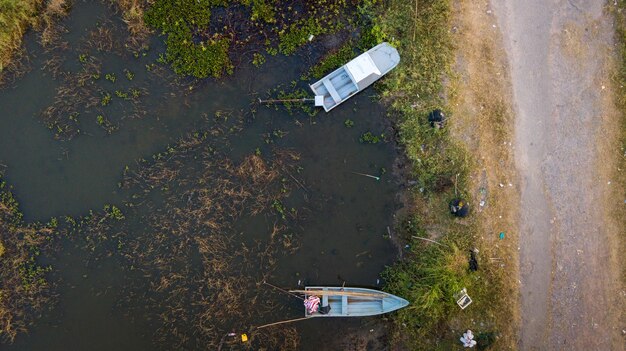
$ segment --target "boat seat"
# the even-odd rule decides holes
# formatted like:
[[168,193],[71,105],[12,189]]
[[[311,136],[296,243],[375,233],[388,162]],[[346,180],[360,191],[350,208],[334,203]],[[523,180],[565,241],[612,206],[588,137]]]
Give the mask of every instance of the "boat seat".
[[[328,299],[328,295],[323,295],[322,298],[322,307],[327,306],[328,306],[329,302]],[[326,291],[329,289],[325,288],[322,290]]]
[[341,310],[342,315],[348,315],[348,296],[344,295],[342,295],[342,312]]
[[327,79],[323,79],[322,82],[324,86],[328,91],[335,102],[337,104],[341,102],[342,100],[341,98],[330,81],[326,78]]

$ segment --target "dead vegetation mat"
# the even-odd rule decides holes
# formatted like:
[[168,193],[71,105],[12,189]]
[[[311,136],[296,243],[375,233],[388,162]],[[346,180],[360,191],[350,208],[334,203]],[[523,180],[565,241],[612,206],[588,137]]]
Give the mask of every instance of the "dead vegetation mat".
[[[275,268],[278,255],[291,253],[297,248],[288,233],[289,225],[297,219],[294,212],[277,213],[275,204],[284,202],[293,185],[287,174],[295,173],[299,155],[289,150],[275,150],[269,156],[250,154],[237,161],[228,158],[214,146],[220,132],[192,133],[150,161],[140,162],[136,169],[127,171],[120,185],[133,194],[120,215],[93,215],[79,231],[85,239],[86,248],[98,255],[115,255],[128,272],[128,277],[142,276],[139,280],[129,277],[120,306],[128,311],[128,316],[140,315],[156,321],[155,344],[158,348],[191,349],[197,348],[226,349],[237,344],[235,338],[225,337],[228,332],[247,333],[251,339],[247,346],[256,349],[296,350],[299,338],[293,326],[280,326],[255,331],[254,326],[275,320],[272,314],[287,308],[276,300],[276,294],[262,285]],[[266,225],[245,233],[237,224],[242,218],[262,217]]]
[[0,178],[0,343],[12,343],[18,334],[26,332],[33,321],[52,305],[53,295],[50,282],[46,278],[46,273],[51,269],[47,266],[41,265],[38,258],[41,253],[52,249],[56,232],[54,226],[37,224],[25,224],[18,209],[18,205],[11,192]]

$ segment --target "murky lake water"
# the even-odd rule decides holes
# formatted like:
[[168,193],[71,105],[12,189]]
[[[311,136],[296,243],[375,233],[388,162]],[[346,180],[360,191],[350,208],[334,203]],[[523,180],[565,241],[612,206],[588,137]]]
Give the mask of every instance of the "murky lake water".
[[[290,230],[300,245],[294,253],[276,255],[276,268],[270,276],[271,284],[295,289],[298,283],[313,285],[347,285],[377,287],[380,271],[395,258],[395,250],[385,235],[397,205],[394,194],[399,190],[390,172],[395,151],[391,144],[366,145],[359,143],[359,136],[366,131],[385,132],[385,111],[367,95],[375,93],[371,89],[353,98],[329,114],[322,112],[312,118],[299,111],[290,116],[285,110],[250,105],[254,100],[279,84],[288,85],[303,74],[310,64],[308,56],[270,57],[260,69],[245,63],[234,74],[219,81],[209,80],[198,85],[189,93],[180,87],[171,87],[166,80],[147,73],[144,65],[152,63],[163,47],[156,38],[146,57],[102,55],[103,73],[116,73],[117,82],[98,82],[105,90],[126,89],[135,86],[146,88],[148,94],[140,98],[147,114],[141,118],[123,119],[128,107],[114,98],[112,104],[102,109],[120,128],[109,136],[96,123],[96,111],[82,111],[79,117],[81,134],[69,141],[58,141],[40,120],[41,112],[53,103],[55,92],[61,82],[41,68],[47,57],[30,34],[27,38],[29,51],[33,54],[31,71],[0,92],[0,163],[5,165],[5,180],[12,185],[27,220],[45,220],[54,216],[80,216],[109,204],[129,203],[132,191],[118,189],[126,165],[135,170],[137,160],[163,150],[186,134],[214,128],[216,113],[243,119],[243,129],[229,134],[224,143],[217,141],[222,153],[236,163],[259,149],[262,155],[269,155],[272,149],[290,149],[300,154],[298,181],[305,189],[295,185],[285,203],[287,208],[296,208],[303,215]],[[20,335],[14,345],[2,347],[8,350],[153,350],[157,323],[148,313],[140,313],[141,298],[122,303],[128,282],[142,279],[123,269],[115,256],[96,259],[77,242],[65,240],[57,257],[48,258],[54,266],[53,280],[58,282],[58,303],[25,335]],[[368,328],[376,318],[360,319],[321,319],[304,321],[294,325],[301,337],[301,350],[340,349],[330,342],[348,330]],[[94,26],[112,16],[102,4],[77,2],[66,24],[69,32],[64,38],[71,43],[62,67],[77,70],[79,50],[74,48]],[[288,307],[260,317],[259,321],[248,321],[253,325],[303,316],[301,301],[276,291],[273,298]],[[239,217],[233,227],[245,240],[268,227],[275,220],[267,215]],[[141,230],[146,210],[127,211],[127,226]],[[266,134],[282,130],[284,136],[266,144]],[[136,77],[130,82],[124,79],[124,68],[134,72]],[[382,175],[380,182],[352,172]],[[353,129],[343,126],[346,119],[355,121]],[[175,349],[174,345],[159,344],[157,349]]]

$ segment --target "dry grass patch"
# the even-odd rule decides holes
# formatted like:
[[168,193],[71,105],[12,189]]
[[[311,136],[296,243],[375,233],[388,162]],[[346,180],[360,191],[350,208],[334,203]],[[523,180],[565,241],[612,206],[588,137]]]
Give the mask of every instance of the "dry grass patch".
[[0,3],[0,72],[12,65],[12,59],[21,46],[23,36],[26,30],[37,23],[37,19],[38,9],[42,6],[43,0],[2,0]]
[[[497,350],[516,349],[516,333],[519,322],[517,284],[518,268],[517,239],[517,217],[515,209],[519,203],[517,175],[515,171],[512,147],[514,120],[511,108],[511,90],[505,53],[502,48],[502,40],[497,30],[492,26],[497,20],[487,12],[489,5],[488,1],[479,2],[462,0],[455,15],[455,23],[459,29],[456,35],[458,79],[454,80],[453,95],[450,102],[454,117],[453,133],[458,139],[475,141],[467,143],[468,150],[477,159],[477,166],[471,173],[470,189],[475,196],[474,213],[477,217],[478,232],[475,236],[483,258],[482,268],[486,277],[496,285],[497,294],[482,297],[490,299],[489,304],[484,306],[486,312],[494,319],[499,335]],[[498,240],[499,232],[505,232],[505,240]]]

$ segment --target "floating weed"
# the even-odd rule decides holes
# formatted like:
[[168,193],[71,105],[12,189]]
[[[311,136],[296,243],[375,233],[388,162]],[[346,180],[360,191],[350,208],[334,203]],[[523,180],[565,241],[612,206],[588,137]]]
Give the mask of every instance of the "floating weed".
[[129,97],[128,93],[120,90],[116,90],[115,93],[116,96],[120,98],[122,98],[126,100],[130,98]]
[[259,53],[254,53],[253,55],[253,59],[252,63],[257,67],[261,66],[262,65],[266,62],[265,56]]
[[107,132],[107,134],[111,134],[117,130],[118,130],[118,126],[114,124],[103,115],[101,114],[100,114],[96,116],[96,120],[97,124]]
[[354,121],[350,119],[346,119],[344,122],[344,126],[347,128],[352,128],[354,125]]
[[116,81],[116,77],[114,73],[108,73],[105,75],[105,79],[113,83]]
[[86,63],[88,61],[89,57],[87,54],[80,54],[78,58],[79,62],[84,63]]
[[315,65],[309,69],[307,73],[300,78],[303,80],[307,80],[311,78],[319,79],[353,59],[355,55],[354,44],[351,40],[349,40],[337,50],[326,55]]
[[55,241],[57,222],[54,217],[47,225],[35,224],[25,224],[19,209],[19,205],[4,182],[0,180],[0,233],[2,233],[0,240],[0,342],[12,343],[18,334],[27,331],[37,317],[53,304],[50,282],[46,278],[53,266],[39,263],[39,256],[44,252],[52,249]]
[[384,134],[376,135],[368,131],[360,136],[359,140],[361,143],[376,144],[380,142],[385,140],[385,138]]
[[[296,6],[291,1],[281,0],[246,0],[228,3],[224,1],[192,2],[183,7],[174,0],[155,0],[145,15],[146,23],[166,36],[166,53],[159,58],[159,63],[169,63],[177,73],[201,78],[214,77],[218,78],[225,74],[230,74],[234,67],[231,57],[237,57],[236,53],[245,52],[244,47],[251,46],[259,47],[264,44],[267,54],[273,56],[280,52],[287,55],[291,54],[318,35],[332,33],[344,28],[348,22],[345,17],[355,16],[355,3],[349,3],[345,0],[320,0],[305,2]],[[252,61],[255,66],[260,66],[266,59],[258,53],[253,55]],[[217,7],[221,13],[219,19],[215,20],[211,13]],[[235,28],[225,23],[238,23]],[[277,47],[272,44],[278,42]]]
[[129,91],[131,96],[134,98],[137,98],[141,96],[141,92],[140,90],[135,88],[131,88]]
[[117,220],[121,220],[125,219],[125,217],[119,208],[114,205],[105,205],[104,208],[104,213],[105,211],[107,217]]
[[124,69],[124,71],[126,78],[130,81],[132,81],[134,79],[135,75],[134,73],[127,69]]
[[110,93],[106,92],[104,93],[103,94],[101,100],[101,105],[103,106],[107,106],[111,101],[112,97]]
[[[276,210],[273,204],[278,202],[287,221],[297,216],[297,210],[288,209],[282,204],[292,183],[280,173],[293,171],[299,156],[291,152],[276,150],[265,160],[255,154],[248,155],[239,163],[235,163],[216,150],[220,138],[226,136],[222,130],[192,133],[147,162],[139,162],[139,167],[123,175],[122,188],[134,192],[127,217],[141,215],[141,221],[147,223],[143,230],[121,230],[123,235],[106,239],[100,245],[121,256],[126,262],[125,269],[140,272],[147,281],[131,287],[125,292],[129,299],[136,299],[140,292],[147,292],[153,296],[143,307],[158,324],[155,342],[165,345],[175,344],[186,349],[200,343],[210,349],[218,349],[223,335],[232,330],[248,331],[260,313],[266,313],[275,308],[271,293],[255,287],[275,268],[277,252],[293,252],[298,246],[293,234],[285,235],[286,223],[270,225],[265,239],[252,242],[231,228],[242,215],[255,216]],[[250,333],[252,349],[295,349],[298,341],[279,329]],[[245,308],[252,301],[265,301],[258,309]],[[151,200],[156,192],[164,199],[158,202]],[[241,267],[257,267],[242,271]],[[97,217],[92,222],[101,222]]]

